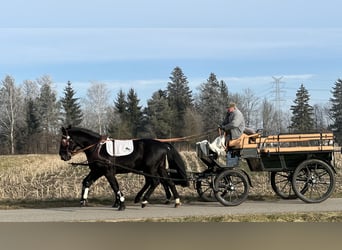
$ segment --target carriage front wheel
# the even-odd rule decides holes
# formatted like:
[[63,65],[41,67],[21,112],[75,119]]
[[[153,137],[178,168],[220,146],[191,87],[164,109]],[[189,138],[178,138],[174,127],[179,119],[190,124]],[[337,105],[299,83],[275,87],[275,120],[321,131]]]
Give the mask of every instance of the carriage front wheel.
[[333,193],[335,186],[335,174],[331,166],[327,163],[321,160],[317,159],[310,159],[304,161],[296,168],[294,172],[292,181],[293,189],[295,193],[299,198],[305,202],[310,203],[317,203],[321,202],[325,200]]
[[204,176],[197,179],[195,187],[196,187],[196,190],[201,200],[206,202],[210,202],[217,201],[217,200],[214,194],[213,187],[213,183],[214,175],[207,175],[209,176]]
[[214,192],[216,198],[219,202],[225,206],[236,206],[240,204],[247,199],[248,194],[249,190],[249,185],[248,180],[245,174],[238,170],[226,170],[222,172],[215,178],[214,183]]

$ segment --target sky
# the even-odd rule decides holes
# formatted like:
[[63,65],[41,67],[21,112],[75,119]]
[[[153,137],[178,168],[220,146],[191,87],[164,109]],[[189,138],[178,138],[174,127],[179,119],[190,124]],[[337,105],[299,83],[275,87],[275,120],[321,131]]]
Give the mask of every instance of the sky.
[[145,106],[152,93],[160,89],[165,89],[174,68],[179,66],[187,78],[192,92],[196,94],[201,83],[206,82],[210,74],[214,73],[219,81],[224,79],[231,93],[242,93],[247,89],[251,89],[257,98],[275,101],[276,93],[275,79],[279,79],[280,101],[284,107],[292,105],[295,95],[301,84],[309,91],[311,104],[326,104],[331,96],[331,91],[337,79],[342,78],[342,26],[341,17],[342,1],[338,0],[241,0],[162,0],[99,0],[95,1],[83,0],[12,0],[1,3],[0,26],[0,79],[4,79],[6,75],[11,75],[19,86],[24,80],[34,80],[44,75],[50,75],[58,93],[61,97],[67,82],[71,81],[77,97],[84,97],[91,83],[104,83],[110,92],[110,96],[114,101],[119,90],[127,92],[131,87],[136,91],[141,105]]

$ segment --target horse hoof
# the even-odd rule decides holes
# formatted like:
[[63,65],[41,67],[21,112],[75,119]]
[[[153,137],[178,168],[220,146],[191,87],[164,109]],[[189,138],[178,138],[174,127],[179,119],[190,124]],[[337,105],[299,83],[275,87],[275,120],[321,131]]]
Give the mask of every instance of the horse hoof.
[[168,205],[172,202],[170,200],[166,200],[164,204],[167,205]]
[[118,208],[119,206],[119,204],[117,203],[115,203],[111,206],[114,208]]
[[137,199],[137,197],[134,201],[135,204],[140,202],[140,199]]
[[124,211],[126,207],[125,205],[120,205],[118,209],[118,211]]
[[175,201],[175,206],[173,207],[178,208],[181,204],[180,199],[178,198],[176,198]]
[[86,207],[87,205],[87,201],[85,200],[81,200],[80,203],[81,208],[82,207]]
[[141,208],[145,208],[147,206],[148,202],[147,201],[143,201],[141,204]]

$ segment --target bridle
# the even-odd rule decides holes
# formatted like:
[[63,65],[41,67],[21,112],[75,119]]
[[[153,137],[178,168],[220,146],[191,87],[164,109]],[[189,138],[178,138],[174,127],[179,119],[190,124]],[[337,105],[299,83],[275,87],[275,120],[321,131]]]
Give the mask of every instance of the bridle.
[[71,150],[70,151],[69,147],[72,142],[72,138],[68,135],[67,129],[66,131],[66,135],[62,135],[62,142],[61,140],[62,145],[66,148],[66,152],[71,154],[71,156],[73,156],[77,154],[81,153],[97,145],[99,143],[94,143],[90,145],[83,148]]

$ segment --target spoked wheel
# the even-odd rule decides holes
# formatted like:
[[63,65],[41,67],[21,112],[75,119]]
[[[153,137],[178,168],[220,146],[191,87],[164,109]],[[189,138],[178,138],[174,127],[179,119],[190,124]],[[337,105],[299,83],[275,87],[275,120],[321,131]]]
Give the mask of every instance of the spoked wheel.
[[217,200],[214,194],[213,187],[213,180],[214,176],[210,175],[202,178],[199,178],[196,182],[196,190],[201,200],[208,202],[210,202],[217,201]]
[[225,206],[235,206],[240,204],[247,199],[249,189],[249,185],[248,180],[245,174],[240,171],[236,170],[225,170],[216,177],[214,181],[214,186],[215,196],[218,201]]
[[293,178],[292,183],[294,191],[299,198],[305,202],[310,203],[317,203],[321,202],[325,200],[331,195],[334,190],[335,186],[335,175],[333,170],[330,165],[325,162],[321,160],[315,159],[310,159],[301,163],[295,170],[293,174]]
[[271,185],[273,190],[277,195],[283,199],[287,199],[287,200],[291,199],[295,199],[298,197],[297,196],[294,192],[292,185],[292,180],[293,172],[271,172]]

